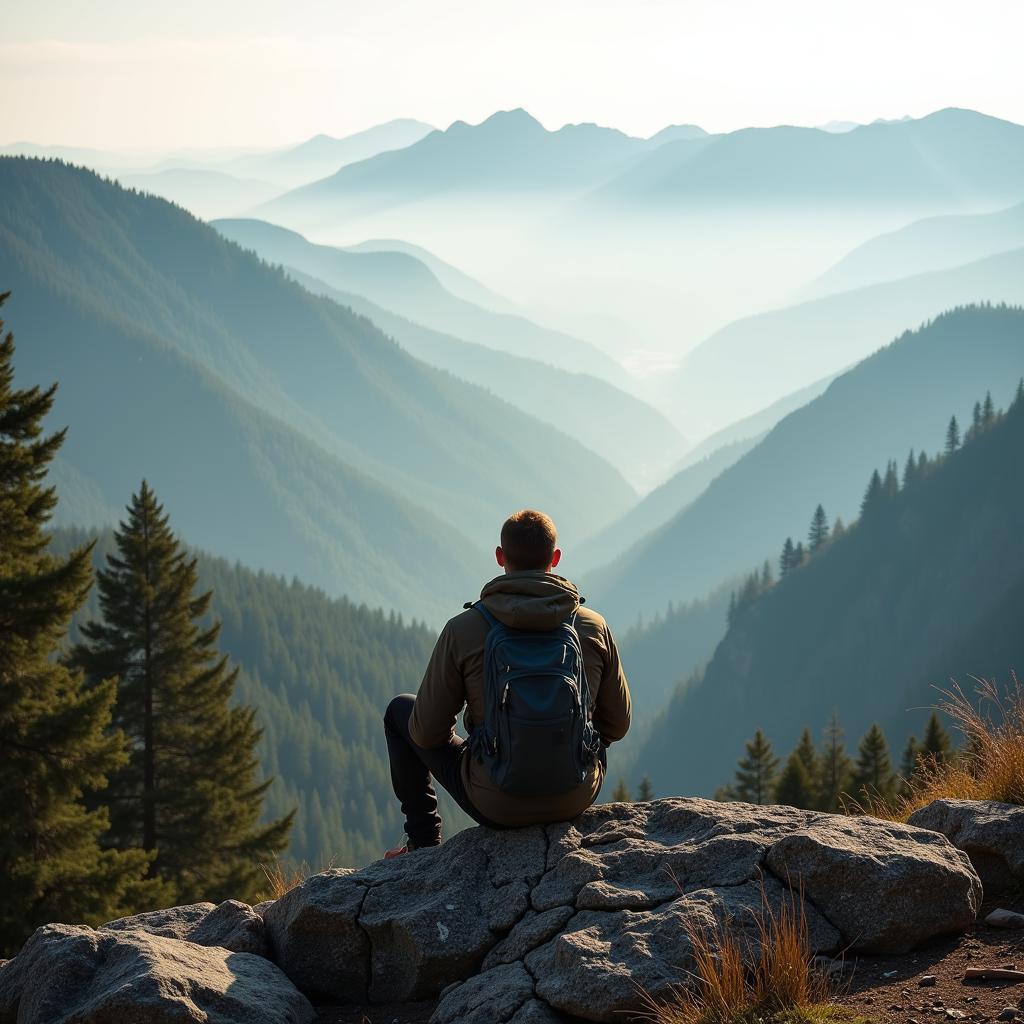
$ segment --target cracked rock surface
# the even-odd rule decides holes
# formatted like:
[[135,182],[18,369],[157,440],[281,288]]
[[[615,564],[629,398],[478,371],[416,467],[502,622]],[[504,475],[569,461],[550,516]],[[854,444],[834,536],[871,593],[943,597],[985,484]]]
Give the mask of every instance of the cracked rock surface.
[[143,1024],[310,1024],[315,1017],[312,1005],[276,966],[261,956],[193,943],[136,929],[111,930],[65,925],[47,925],[37,930],[16,957],[0,967],[0,1024],[112,1024],[116,1022]]
[[941,833],[970,857],[988,893],[1002,891],[1024,881],[1024,807],[991,801],[940,799],[915,812],[909,820],[912,825]]
[[811,943],[817,953],[841,950],[901,953],[938,934],[964,930],[975,920],[982,888],[968,857],[937,832],[866,818],[850,818],[793,809],[691,799],[668,799],[636,804],[607,804],[592,808],[572,823],[501,832],[477,828],[458,834],[439,848],[419,851],[357,871],[331,871],[312,877],[263,912],[272,956],[304,992],[345,1002],[397,1002],[441,996],[433,1024],[550,1024],[568,1017],[607,1022],[643,1011],[644,991],[656,999],[685,981],[692,962],[688,931],[727,923],[757,946],[758,918],[802,894]]

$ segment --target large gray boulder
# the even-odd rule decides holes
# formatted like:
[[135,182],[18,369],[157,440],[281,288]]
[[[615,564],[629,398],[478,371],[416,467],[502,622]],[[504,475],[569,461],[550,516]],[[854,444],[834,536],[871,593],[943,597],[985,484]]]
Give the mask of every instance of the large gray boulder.
[[420,851],[358,871],[332,871],[312,877],[263,912],[272,956],[305,993],[350,1002],[424,999],[443,993],[433,1024],[549,1023],[563,1015],[604,1022],[644,1011],[643,992],[658,998],[685,981],[694,964],[689,936],[696,927],[713,931],[726,922],[755,956],[764,910],[778,914],[802,894],[812,950],[903,952],[936,935],[965,929],[974,921],[981,898],[981,884],[967,857],[935,832],[868,818],[850,818],[786,808],[683,799],[597,806],[572,823],[504,832],[477,828],[461,833],[437,849]]
[[100,926],[105,930],[128,931],[139,931],[158,936],[192,942],[199,945],[223,947],[231,951],[266,955],[263,918],[247,904],[231,899],[218,905],[208,902],[187,905],[149,912],[116,920]]
[[986,801],[940,799],[915,812],[908,821],[912,825],[940,833],[948,838],[953,845],[967,854],[982,880],[987,892],[997,892],[1024,881],[1024,806]]
[[316,1016],[310,1003],[275,965],[260,956],[196,944],[135,929],[103,930],[64,925],[47,925],[35,931],[19,954],[0,968],[0,1024],[211,1024],[310,1024]]

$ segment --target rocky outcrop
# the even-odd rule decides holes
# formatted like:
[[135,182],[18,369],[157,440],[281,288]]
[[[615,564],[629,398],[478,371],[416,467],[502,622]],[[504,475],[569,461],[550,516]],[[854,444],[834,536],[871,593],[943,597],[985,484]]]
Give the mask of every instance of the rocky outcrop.
[[940,833],[948,838],[953,845],[967,854],[982,880],[987,892],[997,892],[1024,881],[1024,807],[1000,802],[940,799],[915,812],[908,821],[911,825]]
[[102,926],[103,930],[138,931],[167,938],[173,938],[206,946],[219,946],[231,951],[266,955],[263,918],[249,905],[235,900],[229,900],[217,905],[207,902],[182,906],[145,913],[112,921]]
[[16,957],[0,967],[0,1024],[191,1024],[310,1024],[314,1018],[313,1007],[276,966],[260,956],[201,945],[136,929],[102,930],[64,925],[48,925],[37,930]]
[[403,1001],[442,995],[434,1024],[551,1021],[565,1015],[606,1022],[643,1010],[643,992],[658,998],[683,981],[693,965],[688,935],[695,929],[727,922],[756,948],[759,918],[802,893],[811,941],[816,951],[855,950],[900,953],[935,935],[965,929],[975,920],[982,889],[968,858],[937,833],[869,818],[850,818],[791,809],[695,800],[661,800],[648,803],[600,805],[571,823],[504,832],[472,828],[436,849],[420,851],[358,871],[332,871],[312,877],[263,912],[271,954],[304,992],[343,1001]]

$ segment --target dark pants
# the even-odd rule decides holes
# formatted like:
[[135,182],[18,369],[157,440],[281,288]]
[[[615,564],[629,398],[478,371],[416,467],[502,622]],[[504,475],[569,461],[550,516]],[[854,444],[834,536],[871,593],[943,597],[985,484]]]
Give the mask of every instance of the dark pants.
[[415,699],[412,694],[402,694],[391,701],[384,716],[385,733],[389,756],[392,785],[406,819],[405,827],[410,848],[436,845],[441,842],[442,824],[432,777],[451,795],[459,806],[477,823],[491,827],[498,827],[479,813],[469,800],[462,777],[462,760],[469,755],[467,746],[460,736],[453,735],[449,742],[439,748],[426,749],[419,746],[410,738],[409,723]]

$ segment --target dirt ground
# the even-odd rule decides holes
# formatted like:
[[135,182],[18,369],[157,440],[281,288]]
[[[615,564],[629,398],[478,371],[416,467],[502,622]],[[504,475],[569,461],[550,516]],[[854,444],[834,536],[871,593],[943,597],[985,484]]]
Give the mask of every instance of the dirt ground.
[[[851,958],[845,962],[837,1003],[882,1024],[935,1024],[956,1021],[972,1022],[995,1021],[1004,1010],[1013,1007],[1017,1012],[1017,1024],[1024,1024],[1024,983],[988,982],[964,982],[966,967],[1009,967],[1024,970],[1024,932],[993,928],[984,924],[984,916],[998,906],[1024,913],[1024,894],[987,901],[976,927],[965,936],[937,940],[905,956]],[[427,1024],[435,1004],[431,1002],[319,1008],[317,1024]],[[926,975],[936,976],[935,986],[922,987],[919,980]]]

